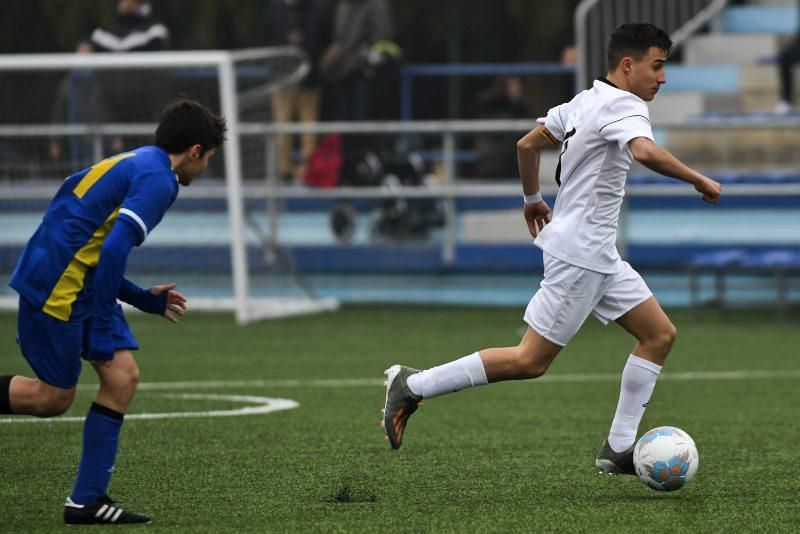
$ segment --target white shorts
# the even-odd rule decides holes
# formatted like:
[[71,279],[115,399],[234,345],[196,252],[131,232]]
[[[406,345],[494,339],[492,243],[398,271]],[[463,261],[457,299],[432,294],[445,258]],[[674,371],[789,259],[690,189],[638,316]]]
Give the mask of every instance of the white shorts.
[[544,277],[539,289],[528,304],[524,318],[527,324],[546,339],[563,347],[576,333],[591,312],[604,324],[615,320],[653,295],[640,275],[626,262],[622,261],[618,272],[614,274],[603,274],[569,264],[544,253]]

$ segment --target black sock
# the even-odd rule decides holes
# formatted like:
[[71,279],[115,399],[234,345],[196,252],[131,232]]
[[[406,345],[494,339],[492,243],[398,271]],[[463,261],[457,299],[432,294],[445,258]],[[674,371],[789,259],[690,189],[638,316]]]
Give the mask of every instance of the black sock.
[[12,379],[14,375],[7,375],[5,376],[0,376],[0,414],[13,414],[13,413],[10,407],[10,384]]
[[124,420],[124,414],[111,409],[105,406],[99,404],[95,402],[91,403],[90,410],[98,413],[117,420]]

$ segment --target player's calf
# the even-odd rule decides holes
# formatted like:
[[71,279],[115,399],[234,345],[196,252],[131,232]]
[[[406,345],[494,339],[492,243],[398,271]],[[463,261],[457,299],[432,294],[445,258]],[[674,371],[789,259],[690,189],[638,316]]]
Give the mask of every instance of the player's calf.
[[[481,352],[487,367],[487,375],[492,382],[507,379],[535,379],[544,375],[560,351],[561,347],[544,338],[529,327],[518,346],[505,349],[488,349]],[[503,372],[498,372],[499,364],[507,357],[511,366]]]
[[43,418],[55,417],[64,413],[69,409],[75,397],[75,388],[64,389],[50,385],[40,380],[19,376],[5,376],[0,378],[0,413],[9,414],[30,415]]

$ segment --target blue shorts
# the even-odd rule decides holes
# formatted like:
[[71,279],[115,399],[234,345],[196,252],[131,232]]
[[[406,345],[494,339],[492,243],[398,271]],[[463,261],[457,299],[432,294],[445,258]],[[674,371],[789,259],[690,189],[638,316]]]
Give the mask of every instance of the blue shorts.
[[[91,319],[79,321],[62,321],[51,316],[38,309],[24,298],[20,296],[18,319],[18,336],[17,341],[23,355],[39,379],[48,384],[65,389],[70,389],[76,385],[82,368],[81,357],[85,358],[88,352],[88,341]],[[139,346],[125,319],[121,306],[116,304],[112,321],[112,341],[115,350],[137,350]]]

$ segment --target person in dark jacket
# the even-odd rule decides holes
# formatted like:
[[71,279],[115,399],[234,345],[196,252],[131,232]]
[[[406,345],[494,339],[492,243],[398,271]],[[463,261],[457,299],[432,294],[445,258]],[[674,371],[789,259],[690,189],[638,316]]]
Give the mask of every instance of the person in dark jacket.
[[[786,114],[794,111],[795,99],[793,67],[796,63],[800,62],[800,31],[798,31],[792,39],[781,51],[778,58],[780,81],[780,99],[774,110],[777,114]],[[800,0],[795,4],[800,12]]]
[[[68,74],[61,83],[52,108],[52,121],[58,124],[104,122],[149,122],[157,120],[160,109],[165,105],[168,96],[162,71],[155,75],[153,70],[97,70],[90,78],[74,73]],[[144,0],[117,0],[116,15],[108,23],[94,29],[90,35],[79,43],[75,53],[136,52],[163,51],[170,47],[170,32],[165,26],[152,17],[152,5]],[[58,177],[71,166],[83,165],[96,158],[91,137],[65,139],[61,136],[51,140],[49,147],[50,163],[46,172]],[[122,152],[125,148],[125,140],[119,136],[113,136],[104,143],[103,152]]]
[[[143,70],[106,70],[95,73],[98,108],[96,120],[103,122],[149,122],[157,119],[160,110],[168,99],[163,71]],[[144,0],[118,0],[116,16],[109,22],[93,30],[88,41],[93,53],[123,53],[164,51],[170,47],[170,33],[166,26],[154,19],[151,4]],[[125,149],[122,137],[113,137],[106,149],[111,152],[119,152]]]
[[101,27],[96,28],[92,33],[89,41],[94,52],[134,52],[167,50],[171,39],[169,31],[164,25],[152,19],[152,6],[144,0],[119,0],[117,4],[117,15],[111,22]]
[[367,76],[370,69],[380,63],[387,55],[379,51],[382,46],[393,45],[394,31],[391,10],[387,0],[339,0],[334,17],[334,32],[332,44],[326,51],[322,59],[322,70],[327,80],[334,85],[337,120],[370,120],[371,83]]

